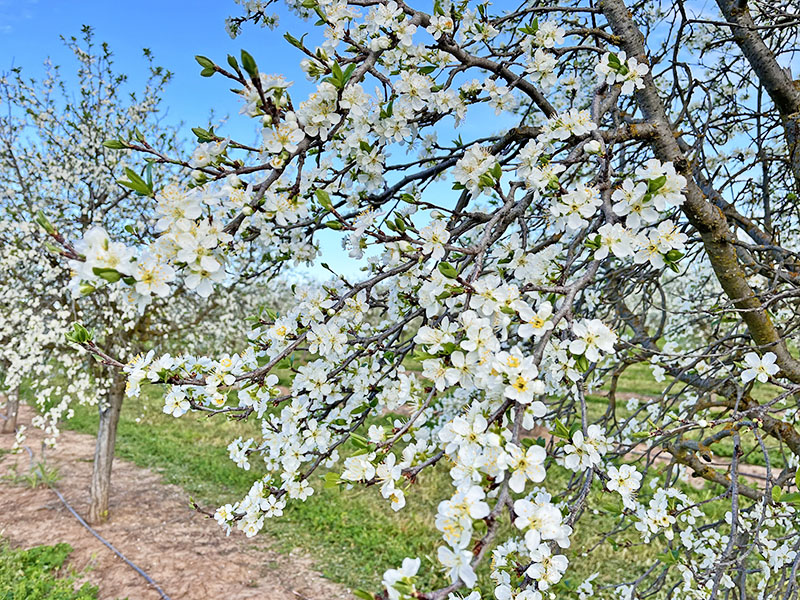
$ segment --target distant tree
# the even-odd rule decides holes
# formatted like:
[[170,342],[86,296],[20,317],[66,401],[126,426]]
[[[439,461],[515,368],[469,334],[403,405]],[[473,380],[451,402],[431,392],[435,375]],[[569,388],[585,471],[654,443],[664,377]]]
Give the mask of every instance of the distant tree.
[[[58,255],[63,251],[48,241],[48,233],[34,222],[41,210],[47,212],[51,234],[64,239],[83,237],[95,245],[88,257],[95,261],[111,255],[124,244],[136,243],[146,228],[151,209],[134,190],[116,183],[129,172],[130,153],[107,147],[103,142],[122,131],[136,138],[146,139],[153,152],[176,152],[180,146],[176,128],[164,124],[159,100],[172,74],[154,64],[150,51],[144,50],[147,77],[139,93],[125,91],[133,85],[115,69],[109,46],[95,46],[92,29],[84,26],[81,37],[64,40],[77,62],[77,72],[66,75],[48,60],[42,80],[28,79],[19,67],[0,79],[0,96],[5,113],[0,119],[0,242],[3,248],[0,273],[5,284],[0,289],[0,333],[3,380],[11,415],[19,396],[16,392],[24,378],[41,410],[34,423],[48,432],[47,443],[55,444],[60,419],[72,416],[73,402],[99,406],[99,423],[91,489],[90,519],[95,522],[107,518],[110,480],[118,420],[125,393],[125,375],[88,357],[78,358],[64,337],[76,319],[94,330],[106,349],[116,355],[133,357],[158,341],[160,347],[174,339],[198,348],[213,337],[193,328],[199,317],[221,320],[213,340],[224,339],[226,322],[241,336],[246,330],[241,307],[226,301],[223,295],[210,301],[179,288],[169,302],[154,303],[147,315],[139,311],[128,290],[111,285],[110,271],[75,262],[81,276],[71,278]],[[162,185],[177,186],[179,173],[161,170]],[[148,166],[142,175],[149,180],[151,171]],[[77,246],[81,253],[89,249],[87,244]]]

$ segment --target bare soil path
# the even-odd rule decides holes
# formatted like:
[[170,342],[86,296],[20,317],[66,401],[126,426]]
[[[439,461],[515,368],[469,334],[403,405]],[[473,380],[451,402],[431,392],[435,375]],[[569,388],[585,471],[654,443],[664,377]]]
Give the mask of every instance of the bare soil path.
[[[311,558],[298,551],[287,555],[271,550],[264,536],[248,539],[235,531],[227,538],[215,522],[189,509],[189,496],[179,487],[163,483],[159,475],[118,458],[113,466],[110,522],[94,527],[99,533],[148,574],[172,600],[336,600],[353,598],[347,589],[324,578],[313,570]],[[49,488],[34,489],[0,479],[0,537],[19,547],[67,542],[75,549],[69,558],[71,568],[81,571],[88,569],[86,579],[99,587],[101,599],[159,600],[160,594],[88,531],[73,517]],[[58,467],[61,478],[55,485],[82,517],[88,513],[88,486],[94,449],[94,437],[65,430],[59,439],[59,448],[48,452],[48,465]],[[15,464],[21,473],[28,469],[30,461],[28,453],[12,455],[3,453],[0,457],[0,475],[7,475]],[[42,432],[30,427],[32,409],[21,405],[19,424],[28,426],[28,445],[34,449],[40,448]],[[14,443],[14,435],[0,435],[0,450],[9,450]]]

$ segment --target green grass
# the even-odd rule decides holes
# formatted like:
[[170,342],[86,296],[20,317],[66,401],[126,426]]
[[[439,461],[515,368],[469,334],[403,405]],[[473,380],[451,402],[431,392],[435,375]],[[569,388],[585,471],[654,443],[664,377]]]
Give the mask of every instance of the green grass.
[[78,588],[74,574],[60,572],[72,549],[68,544],[62,543],[52,546],[38,546],[23,550],[16,550],[9,547],[7,543],[0,540],[0,597],[4,600],[98,600],[97,588],[85,582]]
[[[635,394],[641,397],[660,397],[668,386],[670,395],[676,394],[687,387],[680,383],[670,386],[672,380],[668,377],[662,382],[658,382],[654,379],[650,366],[645,363],[638,363],[628,366],[618,380],[617,393],[624,393]],[[761,402],[770,400],[781,393],[781,389],[770,384],[763,384],[756,381],[751,392],[753,398]],[[608,390],[610,384],[606,382],[602,389]]]
[[[435,496],[429,485],[419,485],[409,499],[408,512],[401,518],[394,514],[375,488],[346,491],[323,489],[322,481],[317,481],[315,494],[305,502],[290,501],[283,517],[268,521],[264,529],[282,551],[288,551],[298,546],[313,555],[318,569],[331,579],[356,587],[375,586],[385,569],[399,565],[403,557],[422,555],[430,550],[437,536],[432,521],[436,505],[443,495]],[[259,473],[257,463],[250,472],[239,469],[229,460],[226,446],[234,437],[254,435],[258,430],[253,423],[231,422],[192,414],[176,419],[161,413],[161,395],[144,396],[138,401],[129,401],[124,405],[119,426],[116,455],[162,474],[167,482],[181,485],[199,504],[211,507],[242,499]],[[74,418],[64,425],[71,429],[90,434],[96,433],[97,419],[96,410],[79,407]]]
[[[656,382],[652,375],[650,367],[646,364],[638,363],[627,368],[619,379],[617,387],[617,394],[636,394],[640,401],[648,401],[660,397],[670,383],[670,378],[663,382]],[[749,429],[745,428],[740,431],[741,447],[745,457],[744,462],[751,465],[766,466],[766,460],[757,439]],[[779,471],[786,466],[786,460],[774,439],[762,435],[769,457],[772,468]],[[756,382],[751,391],[752,397],[762,403],[777,397],[783,391],[774,385]],[[603,396],[587,395],[589,418],[600,418],[607,408],[608,400]],[[733,456],[734,445],[731,438],[726,438],[712,445],[713,455],[728,459]],[[616,414],[618,419],[628,417],[631,413],[624,408],[628,400],[617,398]],[[686,436],[690,439],[700,440],[716,429],[703,431],[693,431]],[[677,395],[685,386],[676,384],[669,388],[670,396]],[[607,382],[602,388],[606,391],[610,388]],[[785,406],[791,406],[791,402],[784,401]]]
[[[316,493],[306,502],[290,501],[282,518],[267,520],[265,531],[273,546],[284,552],[299,547],[311,555],[318,570],[331,579],[353,587],[378,591],[382,573],[388,568],[398,567],[405,556],[423,558],[421,586],[440,585],[444,582],[435,558],[435,550],[441,539],[433,524],[437,503],[453,494],[446,464],[423,474],[415,486],[406,493],[408,506],[397,514],[392,511],[376,487],[347,491],[324,489],[320,479],[313,480]],[[258,435],[256,422],[226,421],[218,416],[210,419],[202,415],[190,414],[178,419],[162,414],[163,399],[158,389],[148,388],[139,400],[128,400],[123,408],[117,442],[117,456],[161,473],[167,482],[181,485],[199,504],[211,508],[241,499],[259,474],[257,459],[251,471],[240,470],[229,460],[226,446],[233,438]],[[636,531],[628,531],[618,536],[616,548],[605,543],[586,557],[583,553],[614,527],[620,502],[618,495],[601,492],[596,485],[589,498],[590,509],[598,511],[576,527],[572,546],[567,552],[571,562],[570,577],[577,582],[598,570],[602,573],[598,582],[631,578],[632,572],[642,572],[653,558],[665,550],[661,541],[642,546]],[[618,391],[651,396],[658,396],[664,387],[653,380],[647,366],[633,366],[620,379]],[[96,410],[78,407],[75,417],[64,427],[94,435],[97,425]],[[554,465],[548,472],[548,479],[556,489],[563,488],[569,474]],[[590,417],[597,418],[605,411],[607,400],[598,396],[589,396]],[[686,486],[687,490],[700,499],[711,496],[711,490],[696,491]],[[289,369],[282,369],[281,384],[288,383]],[[620,401],[617,410],[624,411],[625,401]],[[506,532],[512,526],[505,522],[502,527]],[[486,563],[479,574],[488,572]]]
[[[399,513],[394,513],[376,488],[350,490],[324,489],[321,481],[317,482],[315,494],[305,502],[290,501],[282,518],[267,521],[265,531],[280,551],[301,547],[313,557],[316,566],[325,576],[354,588],[377,590],[384,570],[398,566],[406,556],[423,558],[422,585],[441,585],[444,581],[435,558],[435,548],[440,544],[440,535],[433,523],[438,502],[453,494],[447,467],[443,465],[433,471],[421,474],[413,489],[407,490],[408,505]],[[167,482],[181,485],[198,503],[211,507],[241,499],[258,475],[257,465],[250,471],[240,470],[230,461],[225,447],[232,438],[255,434],[257,430],[253,423],[231,422],[192,414],[176,419],[161,413],[162,397],[155,393],[125,404],[121,417],[117,442],[117,456],[161,473]],[[599,533],[613,526],[614,515],[601,515],[593,529],[578,528],[571,553],[575,576],[593,573],[594,556],[582,558],[577,553],[595,542]],[[605,553],[603,572],[608,575],[629,572],[630,562],[641,549],[620,547],[618,551]],[[66,427],[89,434],[96,432],[97,418],[94,409],[80,408]],[[557,486],[565,482],[567,474],[553,466],[549,476]],[[597,492],[592,501],[603,495],[607,501],[610,496]],[[512,526],[505,522],[503,529],[508,531]],[[489,566],[485,564],[482,570],[485,574]]]
[[[643,396],[657,397],[662,394],[667,384],[666,381],[662,383],[656,382],[652,375],[651,370],[648,365],[641,363],[636,363],[626,368],[620,377],[616,389],[617,393],[628,393]],[[678,386],[674,386],[671,391],[673,393],[682,388]],[[607,383],[602,387],[607,390],[610,385]]]

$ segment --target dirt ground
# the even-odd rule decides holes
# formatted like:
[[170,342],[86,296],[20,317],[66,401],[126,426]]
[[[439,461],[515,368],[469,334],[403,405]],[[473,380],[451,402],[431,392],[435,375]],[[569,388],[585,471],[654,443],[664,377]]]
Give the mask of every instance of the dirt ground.
[[[111,522],[96,527],[97,531],[150,576],[172,600],[324,600],[354,598],[345,588],[325,579],[311,567],[311,558],[298,551],[287,555],[271,550],[263,536],[249,540],[235,531],[227,538],[215,522],[189,509],[189,497],[181,488],[163,483],[159,475],[117,458],[112,469]],[[0,479],[0,537],[19,547],[67,542],[74,548],[69,565],[79,571],[87,570],[86,578],[99,587],[101,599],[159,600],[160,594],[73,518],[50,488],[32,489]],[[88,513],[88,490],[95,439],[87,435],[64,430],[59,441],[59,448],[48,453],[48,464],[58,467],[61,478],[55,486],[82,517]],[[2,454],[0,458],[0,475],[7,475],[15,463],[22,473],[30,465],[28,453],[16,455]],[[36,450],[41,446],[41,432],[30,427],[31,409],[21,406],[19,424],[28,426],[28,445]],[[13,444],[14,435],[0,435],[0,449],[9,450]]]

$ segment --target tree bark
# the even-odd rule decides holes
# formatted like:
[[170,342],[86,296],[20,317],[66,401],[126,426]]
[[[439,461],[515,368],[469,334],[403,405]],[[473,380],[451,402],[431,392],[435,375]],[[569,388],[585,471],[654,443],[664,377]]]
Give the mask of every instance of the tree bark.
[[19,388],[17,388],[13,394],[10,394],[7,398],[5,419],[3,419],[2,427],[0,430],[3,433],[15,433],[19,406]]
[[[700,235],[706,252],[717,279],[727,296],[739,311],[753,341],[762,349],[774,352],[777,356],[777,363],[792,382],[800,383],[800,362],[792,356],[770,317],[749,285],[737,257],[733,236],[723,212],[709,201],[696,182],[689,162],[680,147],[680,143],[666,115],[666,110],[652,76],[652,71],[643,76],[645,87],[636,91],[636,99],[644,117],[655,129],[652,144],[655,156],[661,160],[673,162],[677,171],[682,173],[687,179],[687,196],[682,208],[685,215]],[[599,4],[614,34],[619,37],[628,56],[632,56],[649,65],[644,45],[644,38],[635,23],[623,0],[600,0]]]
[[760,34],[745,3],[728,0],[717,0],[718,5],[726,20],[731,26],[731,32],[736,43],[780,113],[789,155],[789,165],[794,176],[796,188],[800,192],[800,89],[792,79],[789,69],[782,69],[774,54],[766,44]]
[[111,476],[115,447],[118,422],[125,391],[125,378],[117,372],[114,377],[108,398],[108,405],[99,407],[99,424],[96,443],[91,486],[91,496],[89,514],[89,522],[94,523],[101,523],[109,518],[109,498],[111,483]]

